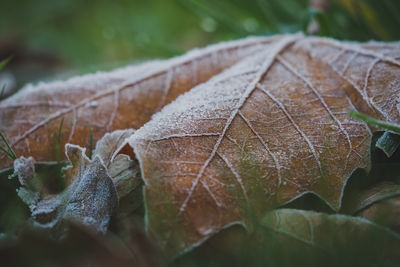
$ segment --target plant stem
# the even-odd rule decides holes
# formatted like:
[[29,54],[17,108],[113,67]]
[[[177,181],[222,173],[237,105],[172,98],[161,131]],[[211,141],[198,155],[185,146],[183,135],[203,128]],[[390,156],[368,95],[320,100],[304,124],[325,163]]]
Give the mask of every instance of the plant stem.
[[369,124],[374,125],[381,128],[400,134],[400,125],[395,124],[380,120],[378,120],[367,115],[351,110],[350,109],[349,114],[350,116],[354,118],[365,122]]

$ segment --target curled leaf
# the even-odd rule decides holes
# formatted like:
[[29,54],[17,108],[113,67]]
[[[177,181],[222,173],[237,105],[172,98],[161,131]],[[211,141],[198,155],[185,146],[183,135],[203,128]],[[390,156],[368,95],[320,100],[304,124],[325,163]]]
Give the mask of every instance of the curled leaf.
[[[136,208],[142,203],[142,197],[141,190],[142,180],[140,177],[139,167],[136,160],[132,158],[133,154],[125,148],[127,140],[135,131],[131,129],[126,130],[117,130],[111,133],[107,133],[97,142],[95,151],[93,153],[94,156],[99,156],[107,168],[110,176],[113,180],[120,201],[120,205],[118,211],[118,215],[128,214]],[[125,154],[126,151],[130,155]]]
[[[70,159],[73,166],[72,168],[79,172],[68,191],[70,191],[70,196],[66,205],[64,216],[80,222],[87,226],[91,226],[98,231],[105,233],[107,230],[111,217],[111,216],[118,206],[118,198],[112,178],[109,175],[106,167],[99,157],[96,155],[91,163],[86,165],[87,158],[79,147],[67,146],[66,148],[68,157]],[[72,159],[72,157],[76,159],[76,153],[81,153],[79,156],[79,161]],[[85,164],[81,163],[85,160]]]
[[[33,217],[37,225],[53,230],[58,237],[64,230],[64,222],[69,219],[92,228],[98,232],[105,233],[111,218],[118,208],[118,200],[121,199],[123,204],[119,209],[119,213],[129,213],[141,203],[139,200],[133,201],[132,194],[140,195],[141,186],[141,180],[138,174],[138,168],[135,162],[127,154],[118,154],[125,146],[127,137],[131,136],[135,131],[129,130],[118,130],[107,134],[97,142],[92,161],[87,157],[84,149],[78,146],[69,144],[66,145],[66,156],[72,165],[65,169],[65,176],[69,184],[65,191],[55,195],[49,195],[41,188],[31,188],[26,181],[29,177],[34,176],[33,159],[18,158],[15,162],[16,170],[20,178],[22,186],[17,193],[29,205]],[[131,196],[131,200],[126,200],[127,196]]]
[[73,166],[66,170],[66,177],[74,177],[71,185],[61,195],[52,196],[39,202],[32,212],[32,214],[38,223],[44,227],[53,228],[59,227],[65,220],[72,220],[92,228],[99,232],[104,233],[106,232],[112,215],[115,211],[118,205],[118,198],[112,178],[109,175],[106,167],[99,157],[96,155],[92,161],[87,158],[85,154],[85,150],[77,146],[68,144],[66,147],[67,156]]

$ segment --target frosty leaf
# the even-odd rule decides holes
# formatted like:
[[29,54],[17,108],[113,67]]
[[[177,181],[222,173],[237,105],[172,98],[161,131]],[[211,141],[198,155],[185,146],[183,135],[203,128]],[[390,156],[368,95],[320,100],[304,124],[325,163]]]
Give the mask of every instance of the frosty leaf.
[[26,185],[34,178],[35,170],[35,165],[34,167],[35,162],[33,158],[31,157],[27,158],[23,157],[20,157],[13,161],[14,168],[14,172],[18,177],[18,179],[21,185]]
[[96,147],[93,153],[94,157],[97,154],[108,168],[117,155],[126,144],[126,139],[131,136],[134,132],[134,130],[130,129],[127,130],[117,130],[111,133],[107,133],[97,142]]
[[344,185],[351,174],[358,168],[370,168],[371,130],[366,124],[350,117],[347,110],[355,110],[373,117],[395,123],[399,122],[399,104],[400,64],[396,59],[400,49],[398,43],[375,43],[361,44],[317,38],[306,38],[300,35],[288,35],[280,38],[256,54],[245,58],[223,72],[178,98],[158,113],[129,139],[139,161],[145,185],[145,195],[148,229],[155,233],[167,255],[173,256],[202,242],[217,231],[234,223],[239,223],[251,228],[253,218],[259,218],[267,209],[282,205],[308,192],[318,195],[336,210],[340,208]]
[[119,154],[126,144],[126,140],[134,133],[134,130],[118,130],[111,133],[107,133],[103,138],[98,141],[93,156],[97,155],[101,158],[114,182],[119,196],[120,198],[125,196],[141,184],[141,180],[138,176],[138,172],[139,168],[136,163],[126,154]]
[[[75,177],[71,189],[71,194],[65,209],[65,217],[80,221],[83,225],[93,226],[97,231],[106,233],[111,216],[118,206],[118,198],[112,178],[108,175],[107,168],[98,156],[95,156],[93,161],[87,167],[85,163],[84,167],[79,165],[79,162],[70,159],[73,165],[73,168],[79,169],[80,173],[80,176]],[[87,160],[82,152],[80,160]],[[69,153],[67,145],[67,154],[75,154],[75,152]],[[71,146],[71,150],[76,150],[77,148]]]
[[[63,148],[65,143],[72,143],[84,147],[88,147],[90,137],[89,130],[91,124],[93,131],[93,142],[97,141],[107,132],[117,129],[138,128],[150,119],[152,114],[171,101],[194,86],[207,80],[211,77],[249,54],[253,54],[265,48],[265,44],[270,43],[281,37],[264,38],[259,37],[219,44],[202,49],[198,49],[176,58],[163,61],[154,61],[146,64],[124,68],[109,73],[101,72],[72,79],[33,86],[29,85],[0,103],[0,132],[4,133],[17,154],[24,156],[32,156],[38,161],[54,161],[57,157],[57,146]],[[0,170],[10,166],[12,162],[0,153]],[[64,121],[61,136],[61,144],[58,144],[58,128],[63,117]]]
[[67,144],[66,149],[66,153],[72,165],[66,172],[66,177],[73,177],[71,185],[61,195],[50,196],[45,199],[40,201],[32,211],[32,215],[39,224],[44,227],[57,229],[63,223],[65,219],[76,221],[82,224],[90,227],[101,233],[106,233],[111,216],[115,211],[118,205],[118,198],[112,178],[109,175],[106,167],[101,160],[99,156],[95,156],[92,161],[87,158],[85,154],[85,150],[77,146]]
[[[378,263],[388,266],[396,266],[400,259],[398,251],[400,247],[400,236],[384,227],[378,225],[364,219],[360,218],[342,215],[330,215],[309,211],[290,209],[278,209],[278,210],[270,212],[262,219],[261,224],[262,225],[282,238],[289,237],[295,242],[301,242],[305,246],[309,246],[320,249],[333,256],[332,260],[336,262],[347,262],[345,258],[339,258],[353,254],[353,258],[370,266],[374,266]],[[364,244],[368,244],[367,248]],[[332,266],[339,266],[334,264]]]
[[117,130],[111,133],[107,133],[97,142],[95,151],[93,153],[94,156],[99,156],[107,168],[109,174],[113,181],[120,200],[120,205],[118,211],[119,215],[123,214],[127,214],[132,211],[142,203],[141,192],[142,179],[140,178],[139,167],[136,161],[130,158],[125,152],[131,154],[129,150],[125,149],[127,138],[131,136],[135,131],[130,129],[126,130]]
[[[135,194],[140,195],[141,186],[142,182],[138,174],[138,166],[127,154],[120,154],[126,144],[126,139],[135,132],[130,129],[126,130],[118,130],[107,134],[97,142],[95,151],[93,153],[94,160],[90,160],[85,154],[85,149],[75,145],[66,144],[66,149],[67,157],[73,165],[65,170],[66,179],[69,181],[69,185],[65,191],[57,195],[41,195],[42,200],[34,203],[29,203],[33,216],[38,224],[46,228],[56,229],[57,234],[63,231],[60,227],[65,219],[74,220],[91,227],[100,232],[106,232],[111,215],[116,212],[118,205],[118,199],[121,199],[122,205],[118,208],[118,212],[123,214],[128,213],[138,206],[142,202],[131,195]],[[25,190],[20,190],[21,194],[21,198],[26,199],[26,196],[33,195],[28,193],[35,193]]]

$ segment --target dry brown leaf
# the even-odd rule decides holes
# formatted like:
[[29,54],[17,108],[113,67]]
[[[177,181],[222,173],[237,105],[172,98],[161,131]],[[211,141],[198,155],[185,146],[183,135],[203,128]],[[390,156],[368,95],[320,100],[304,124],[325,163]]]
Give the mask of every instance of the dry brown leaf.
[[356,168],[369,168],[371,131],[366,124],[349,117],[348,110],[352,109],[389,122],[399,123],[400,97],[400,62],[396,60],[400,54],[400,43],[380,43],[372,42],[365,44],[338,41],[320,38],[306,38],[301,35],[288,35],[278,39],[268,48],[244,59],[207,82],[194,88],[163,109],[130,138],[130,143],[139,161],[145,186],[148,229],[155,233],[167,255],[172,256],[199,244],[221,229],[235,223],[243,224],[251,228],[252,218],[260,217],[266,210],[286,203],[308,192],[319,195],[336,211],[340,208],[344,185]]
[[[148,121],[154,113],[181,94],[198,84],[204,82],[214,75],[233,64],[243,57],[261,50],[267,45],[280,37],[265,38],[259,37],[219,44],[202,49],[194,50],[180,57],[164,61],[155,61],[145,64],[126,68],[107,73],[99,73],[71,79],[67,81],[54,82],[35,86],[28,86],[16,94],[0,103],[0,131],[5,134],[18,156],[32,156],[38,161],[55,161],[57,156],[58,131],[61,119],[65,118],[61,134],[61,149],[67,143],[71,143],[85,147],[89,147],[89,125],[93,126],[93,143],[101,138],[106,132],[110,132],[116,129],[138,128]],[[12,166],[12,162],[4,155],[0,153],[0,169]],[[61,151],[61,157],[65,154]]]

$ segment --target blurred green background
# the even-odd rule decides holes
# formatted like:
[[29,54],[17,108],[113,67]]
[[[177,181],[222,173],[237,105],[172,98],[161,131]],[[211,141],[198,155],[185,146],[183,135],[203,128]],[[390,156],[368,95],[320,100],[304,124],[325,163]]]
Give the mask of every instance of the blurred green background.
[[191,48],[230,39],[235,39],[250,35],[269,35],[279,33],[303,31],[307,33],[332,37],[340,39],[363,40],[373,39],[386,41],[400,39],[400,0],[212,0],[107,0],[0,0],[0,60],[12,55],[13,59],[7,67],[17,87],[29,81],[63,77],[100,70],[106,70],[152,58],[164,58],[180,54]]

